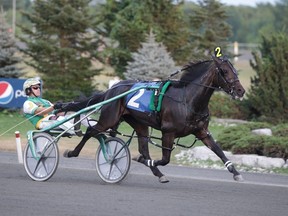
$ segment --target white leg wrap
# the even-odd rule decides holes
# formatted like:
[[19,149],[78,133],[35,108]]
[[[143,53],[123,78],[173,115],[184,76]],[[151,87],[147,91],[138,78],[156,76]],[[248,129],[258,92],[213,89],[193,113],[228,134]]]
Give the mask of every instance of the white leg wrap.
[[233,165],[231,161],[227,161],[225,164],[225,165],[227,168],[232,165]]
[[147,166],[150,167],[151,160],[147,160]]
[[149,167],[153,167],[154,166],[154,162],[156,161],[152,160],[147,160],[147,166]]

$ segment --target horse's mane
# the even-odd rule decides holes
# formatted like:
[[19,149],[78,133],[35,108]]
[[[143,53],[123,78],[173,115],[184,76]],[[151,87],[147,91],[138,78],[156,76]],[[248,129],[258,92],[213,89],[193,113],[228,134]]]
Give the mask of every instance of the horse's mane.
[[199,61],[193,62],[193,61],[188,63],[187,65],[183,66],[182,71],[183,71],[182,75],[179,80],[183,82],[188,82],[193,81],[200,77],[204,74],[204,72],[208,71],[212,61],[210,60],[201,60]]

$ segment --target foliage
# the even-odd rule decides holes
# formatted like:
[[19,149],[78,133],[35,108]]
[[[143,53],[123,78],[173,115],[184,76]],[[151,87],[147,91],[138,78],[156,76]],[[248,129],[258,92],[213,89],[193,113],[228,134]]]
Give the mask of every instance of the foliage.
[[9,27],[7,23],[5,18],[5,14],[2,9],[1,7],[0,10],[0,77],[5,78],[18,78],[23,74],[20,69],[15,65],[21,61],[21,59],[17,58],[15,54],[16,54],[17,49],[16,45],[16,41],[14,39],[11,31],[11,27]]
[[131,57],[131,52],[135,52],[141,47],[141,42],[145,41],[145,36],[152,28],[157,36],[157,41],[162,41],[167,48],[174,60],[178,63],[183,63],[188,61],[189,57],[188,53],[190,52],[188,40],[188,31],[186,23],[183,20],[183,16],[179,7],[184,3],[181,1],[176,2],[172,0],[161,0],[157,1],[151,0],[142,1],[130,0],[123,0],[119,1],[115,0],[107,0],[106,3],[101,5],[100,13],[97,17],[99,18],[98,22],[100,26],[96,30],[105,37],[111,38],[114,42],[110,47],[108,56],[109,58],[109,62],[115,69],[117,73],[121,78],[126,70],[127,62],[132,60]]
[[151,30],[149,35],[147,35],[146,42],[142,43],[142,47],[136,53],[132,53],[132,57],[133,61],[128,63],[127,68],[127,72],[123,73],[126,79],[147,80],[160,80],[165,79],[176,69],[175,64],[169,53],[167,51],[165,46],[161,43],[157,43],[155,40],[155,35]]
[[275,21],[278,21],[274,23],[273,23],[278,31],[282,31],[288,33],[288,17],[285,15],[288,14],[288,0],[278,0],[276,3],[276,5],[273,11],[275,17]]
[[274,33],[271,37],[263,36],[263,41],[260,48],[260,53],[253,52],[254,62],[251,61],[251,66],[256,72],[256,76],[251,79],[251,88],[248,94],[248,103],[250,111],[252,117],[257,117],[263,120],[276,123],[279,122],[287,122],[288,118],[288,64],[287,60],[288,58],[288,36],[284,33]]
[[[222,131],[219,135],[217,140],[224,150],[228,150],[235,154],[256,154],[261,156],[274,157],[279,157],[284,159],[288,159],[288,135],[283,133],[288,128],[288,124],[284,124],[276,126],[266,123],[253,122],[251,123],[228,127]],[[271,128],[273,136],[257,135],[251,133],[251,130],[258,129],[261,128]]]
[[261,35],[270,36],[273,32],[282,31],[287,33],[288,29],[288,18],[284,14],[288,14],[288,0],[278,0],[274,5],[267,3],[261,3],[257,4],[257,7],[241,6],[231,6],[227,7],[228,20],[226,21],[233,27],[232,31],[233,31],[232,37],[230,37],[230,41],[237,41],[241,43],[257,43],[261,42]]
[[[21,16],[20,11],[27,11],[25,12],[31,11],[31,0],[20,0],[22,1],[17,0],[15,1],[16,5],[15,17],[16,27],[15,32],[16,36],[22,33],[18,27],[17,28],[17,24],[21,23],[23,25],[29,26],[32,28],[31,24],[28,21],[25,17]],[[8,22],[8,23],[12,25],[13,19],[13,0],[0,0],[0,6],[2,5],[4,10],[6,13],[6,19]]]
[[198,7],[192,8],[190,16],[190,28],[192,32],[191,38],[193,50],[192,57],[197,58],[202,58],[210,54],[213,49],[218,46],[221,46],[225,54],[226,52],[228,39],[231,34],[231,27],[226,21],[228,17],[225,8],[223,4],[216,0],[201,0],[197,6]]
[[[284,16],[288,13],[288,0],[277,0],[275,4],[263,3],[257,3],[256,7],[244,6],[234,6],[224,5],[224,7],[228,17],[226,20],[229,25],[232,26],[232,30],[233,34],[229,37],[229,41],[232,42],[237,41],[241,43],[259,43],[261,40],[261,34],[269,35],[273,32],[282,30],[288,32],[288,16]],[[193,8],[198,6],[192,1],[186,1],[182,4],[179,4],[179,11],[184,14],[184,20],[183,24],[186,32],[194,29],[194,27],[189,24],[188,16],[190,16]],[[26,11],[31,11],[31,0],[17,0],[16,17],[17,23],[21,25],[29,25],[26,19],[18,12],[21,10]],[[2,5],[7,14],[8,23],[12,23],[12,0],[0,0],[0,5]],[[187,40],[181,40],[181,44],[175,43],[175,38],[167,37],[175,46],[173,49],[182,49],[182,51],[177,53],[177,56],[183,53],[184,47],[188,46]],[[98,3],[94,3],[92,6],[90,3],[90,8],[94,15],[98,17]],[[185,59],[182,57],[189,55],[189,49],[180,59]],[[158,16],[157,19],[166,19],[166,15],[164,16]],[[18,27],[16,29],[16,34],[21,34]],[[114,9],[118,11],[119,8],[117,3]],[[169,47],[169,52],[171,52],[172,48]],[[103,1],[93,1],[96,2],[105,2]],[[107,18],[102,17],[104,21]],[[145,32],[148,33],[148,27]],[[143,36],[141,41],[145,40]],[[178,64],[182,63],[177,60]],[[111,13],[111,16],[116,15]],[[164,44],[168,47],[165,41]],[[162,41],[164,39],[158,38]],[[158,3],[154,1],[156,5]],[[125,34],[124,30],[122,34]],[[173,58],[175,59],[174,53]],[[136,50],[131,51],[135,52]],[[131,41],[129,36],[129,40]]]
[[[23,0],[19,1],[16,1],[16,9],[27,9],[31,4],[31,0]],[[11,9],[12,9],[13,5],[13,0],[0,0],[0,5],[4,7],[3,8],[5,11]]]
[[34,29],[27,28],[21,25],[21,29],[25,32],[25,36],[21,36],[21,40],[26,43],[27,49],[21,50],[33,60],[26,63],[34,68],[40,73],[45,85],[44,92],[44,96],[50,100],[71,100],[82,94],[86,95],[90,95],[94,89],[92,82],[93,76],[97,74],[97,70],[91,68],[91,59],[97,47],[93,46],[93,33],[90,31],[93,25],[93,17],[88,13],[90,0],[77,0],[73,1],[65,0],[53,0],[49,1],[43,0],[35,0],[33,6],[31,13],[23,12],[23,15],[29,19],[33,23]]
[[232,29],[233,33],[231,37],[230,36],[230,41],[237,41],[240,43],[259,43],[261,40],[261,35],[269,35],[277,29],[275,24],[279,22],[275,17],[273,12],[274,6],[270,4],[259,4],[257,7],[241,6],[236,7],[232,6],[227,7],[227,12],[228,16],[227,22],[234,28]]

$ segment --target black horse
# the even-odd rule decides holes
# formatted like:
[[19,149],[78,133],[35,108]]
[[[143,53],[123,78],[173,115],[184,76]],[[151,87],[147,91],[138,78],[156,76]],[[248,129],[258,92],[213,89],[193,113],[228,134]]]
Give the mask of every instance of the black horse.
[[[208,103],[212,95],[215,90],[222,90],[228,94],[234,99],[239,99],[243,97],[245,91],[238,78],[236,70],[227,58],[223,59],[212,57],[212,60],[201,61],[184,66],[181,70],[182,76],[177,80],[172,80],[163,98],[161,111],[149,113],[136,111],[127,107],[127,97],[121,98],[103,106],[101,112],[98,123],[94,126],[88,128],[83,138],[73,151],[66,151],[64,156],[69,157],[77,157],[87,140],[96,135],[118,125],[120,120],[126,121],[136,132],[138,140],[139,155],[134,159],[139,162],[144,164],[150,168],[155,176],[159,177],[161,184],[169,181],[160,171],[157,167],[160,165],[165,166],[170,162],[171,151],[176,138],[183,137],[192,134],[214,152],[223,162],[229,171],[233,174],[234,180],[241,181],[243,179],[232,163],[227,159],[220,146],[215,142],[208,129],[209,117]],[[162,159],[158,160],[151,160],[148,145],[149,127],[162,131]],[[94,103],[109,99],[129,90],[137,81],[126,80],[118,83],[102,94],[99,94],[90,99]],[[82,105],[88,104],[85,101]],[[78,106],[79,109],[84,107]]]

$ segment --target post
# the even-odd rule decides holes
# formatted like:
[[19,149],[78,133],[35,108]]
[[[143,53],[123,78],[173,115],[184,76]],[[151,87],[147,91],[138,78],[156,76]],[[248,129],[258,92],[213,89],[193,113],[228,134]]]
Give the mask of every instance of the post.
[[235,62],[238,61],[239,50],[238,43],[236,40],[234,43],[234,60]]
[[15,131],[16,143],[18,158],[18,162],[21,164],[23,164],[22,147],[21,144],[20,133],[19,131]]

